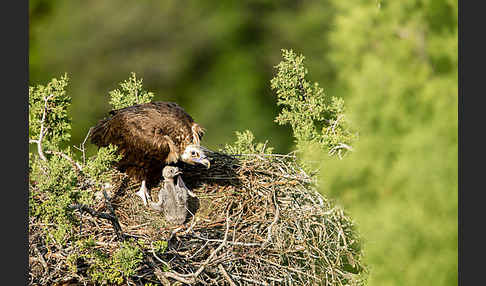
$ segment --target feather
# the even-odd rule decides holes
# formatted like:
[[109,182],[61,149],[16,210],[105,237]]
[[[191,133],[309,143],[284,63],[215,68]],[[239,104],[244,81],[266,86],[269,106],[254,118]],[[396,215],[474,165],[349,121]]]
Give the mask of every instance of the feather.
[[[188,146],[194,145],[199,146],[204,130],[199,124],[195,123],[192,117],[181,107],[177,104],[172,102],[152,102],[110,111],[108,118],[100,120],[96,126],[92,127],[90,134],[90,139],[92,143],[100,147],[105,147],[111,144],[118,146],[118,152],[123,155],[117,166],[120,171],[125,172],[131,177],[138,181],[147,180],[147,185],[155,185],[160,181],[163,167],[168,164],[177,162]],[[191,164],[195,162],[185,159]]]

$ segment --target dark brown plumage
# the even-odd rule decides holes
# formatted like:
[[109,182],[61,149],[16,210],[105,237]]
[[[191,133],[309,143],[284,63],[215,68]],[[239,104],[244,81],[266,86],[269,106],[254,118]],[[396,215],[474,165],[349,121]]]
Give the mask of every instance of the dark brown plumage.
[[180,160],[189,164],[199,163],[209,168],[209,163],[200,144],[204,131],[178,104],[170,102],[152,102],[132,106],[110,112],[108,118],[99,121],[97,125],[92,128],[90,138],[92,143],[100,147],[105,147],[111,144],[118,146],[118,152],[123,155],[117,166],[119,170],[126,173],[135,180],[142,181],[142,189],[146,183],[150,187],[158,183],[161,179],[163,167],[170,163],[174,163]]

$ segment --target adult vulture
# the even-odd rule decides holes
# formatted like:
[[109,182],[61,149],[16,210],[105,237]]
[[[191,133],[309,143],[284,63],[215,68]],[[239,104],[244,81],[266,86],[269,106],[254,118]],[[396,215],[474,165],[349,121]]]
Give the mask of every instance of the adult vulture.
[[109,117],[101,120],[91,129],[90,136],[91,142],[100,147],[105,147],[111,144],[118,146],[117,152],[123,156],[117,165],[118,169],[141,183],[141,188],[136,194],[141,197],[145,206],[149,197],[147,187],[155,186],[160,180],[164,166],[181,161],[190,164],[201,164],[209,168],[210,164],[200,144],[204,131],[178,104],[170,102],[151,102],[114,110],[109,112]]

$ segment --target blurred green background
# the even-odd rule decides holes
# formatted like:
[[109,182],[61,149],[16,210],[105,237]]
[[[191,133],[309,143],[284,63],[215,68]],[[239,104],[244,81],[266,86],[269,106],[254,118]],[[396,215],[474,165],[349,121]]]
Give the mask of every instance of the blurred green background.
[[239,1],[87,1],[29,0],[29,85],[42,84],[67,72],[71,79],[68,91],[73,99],[71,109],[73,128],[71,145],[78,145],[92,126],[109,111],[108,91],[113,90],[133,72],[144,81],[144,88],[155,93],[155,100],[178,101],[207,131],[202,143],[213,150],[235,140],[234,131],[251,129],[259,142],[267,140],[277,153],[285,153],[294,149],[291,129],[272,122],[279,111],[269,82],[275,73],[274,67],[281,59],[281,48],[291,49],[305,56],[310,80],[319,82],[327,94],[344,98],[351,123],[360,133],[354,152],[342,160],[329,159],[326,154],[304,154],[321,161],[320,185],[322,193],[341,204],[354,219],[363,238],[365,259],[370,268],[369,285],[457,285],[457,235],[458,33],[458,1],[441,0],[417,1],[345,1],[337,0],[315,1],[277,1],[261,0]]

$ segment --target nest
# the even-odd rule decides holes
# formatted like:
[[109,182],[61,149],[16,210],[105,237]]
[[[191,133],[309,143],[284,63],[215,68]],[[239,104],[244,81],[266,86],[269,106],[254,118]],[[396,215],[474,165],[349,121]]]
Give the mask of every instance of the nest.
[[[119,247],[119,241],[131,237],[144,242],[144,259],[135,276],[127,277],[127,284],[143,285],[147,283],[169,285],[173,283],[204,285],[359,285],[363,283],[361,274],[364,270],[361,260],[360,243],[352,222],[339,207],[334,206],[317,192],[312,178],[299,167],[293,155],[263,154],[232,156],[211,151],[211,169],[182,165],[184,182],[197,196],[189,197],[188,216],[184,225],[169,225],[161,214],[144,206],[135,192],[140,186],[119,172],[114,184],[109,191],[109,200],[100,199],[96,211],[113,212],[116,222],[86,214],[82,216],[83,234],[94,236],[98,242],[97,247],[110,254]],[[88,284],[89,278],[79,270],[77,274],[69,273],[61,267],[50,267],[58,271],[49,282],[73,281]],[[153,241],[167,241],[167,249],[161,254],[154,251]],[[37,256],[35,242],[31,241],[31,256]],[[152,198],[156,201],[158,188],[152,188]],[[65,249],[60,251],[59,262],[66,256]]]

